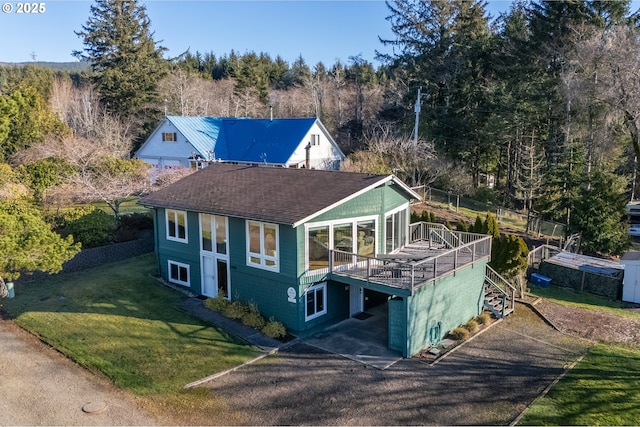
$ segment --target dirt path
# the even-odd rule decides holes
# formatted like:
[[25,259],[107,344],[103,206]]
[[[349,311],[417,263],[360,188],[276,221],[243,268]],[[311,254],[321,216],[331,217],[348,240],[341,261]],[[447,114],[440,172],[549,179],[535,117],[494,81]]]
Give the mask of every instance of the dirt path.
[[611,344],[640,345],[640,321],[605,312],[583,308],[566,306],[543,299],[535,304],[535,308],[561,331],[565,333],[602,343]]
[[137,405],[134,397],[118,389],[106,380],[83,369],[54,350],[41,343],[37,338],[17,327],[10,321],[0,319],[0,425],[155,425],[156,421],[141,410]]

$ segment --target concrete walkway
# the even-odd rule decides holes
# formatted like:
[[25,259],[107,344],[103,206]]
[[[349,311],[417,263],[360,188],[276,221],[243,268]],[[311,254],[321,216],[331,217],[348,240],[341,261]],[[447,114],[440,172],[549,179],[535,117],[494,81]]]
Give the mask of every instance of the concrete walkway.
[[188,298],[179,308],[198,318],[207,322],[259,348],[266,353],[270,353],[284,346],[285,344],[277,340],[270,338],[253,328],[248,327],[236,320],[228,318],[205,307],[203,300],[196,298]]

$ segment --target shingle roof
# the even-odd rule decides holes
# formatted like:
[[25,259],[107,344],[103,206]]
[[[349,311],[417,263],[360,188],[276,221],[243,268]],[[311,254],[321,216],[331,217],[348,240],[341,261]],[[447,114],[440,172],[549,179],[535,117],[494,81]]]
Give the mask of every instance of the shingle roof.
[[139,202],[146,206],[171,208],[293,225],[296,226],[305,220],[360,193],[391,180],[398,182],[408,191],[411,198],[415,194],[393,176],[318,170],[268,167],[214,163],[194,173],[167,187],[142,198]]
[[306,134],[317,119],[313,118],[288,118],[272,119],[230,118],[179,116],[167,116],[167,118],[204,157],[209,150],[214,150],[216,158],[228,161],[238,161],[259,163],[263,162],[283,164],[287,162]]

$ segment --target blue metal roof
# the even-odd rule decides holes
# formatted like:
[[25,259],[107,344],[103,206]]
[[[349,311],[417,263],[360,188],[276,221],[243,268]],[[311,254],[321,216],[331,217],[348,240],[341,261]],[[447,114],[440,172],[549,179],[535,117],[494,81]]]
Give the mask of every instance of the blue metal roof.
[[209,150],[215,151],[215,158],[227,161],[281,163],[286,163],[312,126],[316,122],[315,118],[254,119],[248,118],[227,118],[180,116],[167,116],[167,118],[198,152],[206,158]]

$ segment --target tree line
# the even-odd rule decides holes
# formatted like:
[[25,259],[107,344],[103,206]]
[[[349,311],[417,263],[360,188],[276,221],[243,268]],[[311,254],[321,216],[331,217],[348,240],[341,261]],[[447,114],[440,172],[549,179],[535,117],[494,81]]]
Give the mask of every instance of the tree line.
[[[78,71],[51,70],[32,64],[20,67],[0,67],[0,157],[19,178],[4,184],[1,200],[27,199],[30,205],[42,211],[68,203],[102,199],[118,217],[121,201],[150,189],[145,166],[130,157],[165,115],[273,117],[319,117],[348,156],[344,170],[395,174],[411,185],[426,184],[468,195],[480,194],[497,204],[523,209],[533,214],[567,224],[569,233],[583,232],[583,247],[587,252],[620,253],[628,246],[624,216],[625,203],[636,194],[635,178],[640,154],[640,48],[636,13],[631,13],[629,0],[606,2],[587,0],[517,2],[500,17],[488,17],[486,2],[475,0],[387,0],[393,40],[381,40],[382,45],[393,46],[393,54],[378,56],[379,67],[355,55],[345,63],[307,65],[302,55],[291,64],[267,53],[229,53],[218,57],[212,53],[187,52],[170,59],[154,36],[144,5],[134,0],[95,0],[86,23],[76,32],[85,47],[73,54],[91,68]],[[29,187],[16,193],[16,180]],[[493,177],[494,189],[487,191],[488,177]]]

